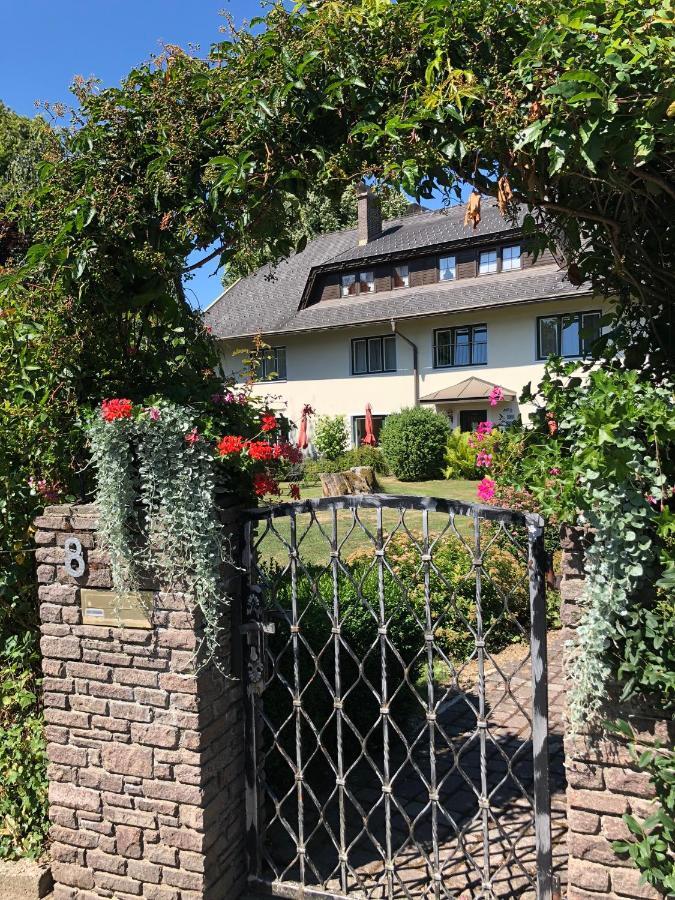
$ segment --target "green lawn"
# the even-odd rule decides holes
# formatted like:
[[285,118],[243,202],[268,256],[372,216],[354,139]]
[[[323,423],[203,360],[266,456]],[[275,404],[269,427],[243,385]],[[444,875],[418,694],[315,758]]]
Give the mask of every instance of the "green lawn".
[[[310,564],[328,565],[330,560],[332,525],[331,512],[320,512],[313,521],[311,514],[304,514],[297,517],[297,536],[301,561]],[[476,500],[476,482],[463,480],[437,480],[421,482],[401,482],[393,478],[378,477],[381,493],[397,495],[419,495],[472,502]],[[340,510],[337,514],[337,532],[340,545],[341,557],[345,559],[356,550],[373,544],[364,528],[369,530],[371,535],[375,533],[377,512],[373,509],[360,509],[357,522],[350,510]],[[260,526],[258,554],[261,562],[274,560],[281,565],[288,563],[288,550],[285,544],[290,538],[290,524],[287,518],[272,520],[275,532],[271,530],[262,536],[264,525]],[[402,527],[398,510],[385,509],[382,514],[385,536]],[[422,512],[417,510],[410,510],[405,512],[404,523],[411,532],[422,532]],[[447,525],[448,519],[446,515],[430,513],[429,518],[430,533],[433,537]],[[321,484],[301,488],[303,499],[322,497]],[[455,522],[462,533],[468,533],[469,521],[459,516]]]

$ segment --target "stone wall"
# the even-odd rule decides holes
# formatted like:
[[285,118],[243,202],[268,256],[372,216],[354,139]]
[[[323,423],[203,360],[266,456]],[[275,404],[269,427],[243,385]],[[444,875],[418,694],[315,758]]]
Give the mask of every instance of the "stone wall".
[[[573,734],[568,730],[565,742],[567,781],[567,804],[569,863],[567,900],[625,900],[629,898],[658,898],[662,895],[649,886],[639,884],[640,874],[630,861],[618,857],[611,848],[611,841],[630,837],[621,815],[628,812],[641,819],[652,812],[654,791],[646,774],[635,767],[626,739],[606,734]],[[563,552],[561,594],[563,602],[561,616],[570,640],[581,613],[576,602],[582,593],[584,584],[584,550],[587,537],[578,530],[565,528],[562,534]],[[635,710],[618,707],[608,711],[608,716],[630,720],[639,743],[649,746],[656,740],[667,746],[673,746],[672,723],[663,718],[636,714]]]
[[[37,562],[41,608],[45,714],[50,786],[51,853],[55,900],[83,900],[95,897],[142,897],[154,900],[197,900],[240,896],[244,877],[243,746],[243,706],[239,683],[216,674],[213,668],[194,674],[194,653],[200,637],[200,620],[184,595],[155,587],[150,630],[82,625],[80,590],[85,587],[110,588],[111,579],[107,556],[97,545],[95,506],[50,506],[36,522]],[[81,578],[72,578],[64,568],[64,542],[75,535],[84,547],[85,571]],[[225,647],[223,663],[227,666],[229,647]]]

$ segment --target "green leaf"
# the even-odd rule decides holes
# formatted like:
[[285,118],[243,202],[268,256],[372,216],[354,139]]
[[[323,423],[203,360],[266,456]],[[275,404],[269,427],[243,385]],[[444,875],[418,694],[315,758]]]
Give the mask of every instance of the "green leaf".
[[558,79],[562,82],[579,82],[591,84],[604,94],[606,94],[606,87],[602,80],[591,70],[580,69],[565,73]]

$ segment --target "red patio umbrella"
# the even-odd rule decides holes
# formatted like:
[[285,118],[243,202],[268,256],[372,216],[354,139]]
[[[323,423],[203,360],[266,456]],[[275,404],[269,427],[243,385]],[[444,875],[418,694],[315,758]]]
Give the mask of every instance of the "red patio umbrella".
[[365,418],[365,434],[361,444],[364,444],[374,446],[377,444],[377,440],[374,434],[373,427],[372,407],[369,402],[366,407]]
[[298,434],[297,443],[298,448],[303,450],[307,449],[309,443],[307,434],[309,417],[313,412],[312,407],[306,404],[303,408],[300,426]]

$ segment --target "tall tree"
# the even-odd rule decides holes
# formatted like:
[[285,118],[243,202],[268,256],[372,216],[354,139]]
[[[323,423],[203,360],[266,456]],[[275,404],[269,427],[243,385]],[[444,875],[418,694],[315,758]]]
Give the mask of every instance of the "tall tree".
[[[285,255],[295,247],[301,212],[310,192],[337,198],[356,178],[369,175],[424,199],[439,187],[451,194],[466,180],[485,193],[498,195],[507,215],[519,201],[531,209],[525,228],[540,226],[540,240],[562,248],[573,280],[591,279],[598,292],[616,297],[633,354],[654,364],[668,364],[666,340],[674,282],[670,264],[673,257],[673,16],[667,0],[586,0],[569,12],[550,0],[462,0],[449,6],[435,0],[335,0],[288,9],[273,7],[260,31],[233,34],[202,61],[173,48],[151,64],[133,71],[120,88],[92,92],[84,82],[76,88],[81,107],[79,127],[69,136],[64,161],[45,174],[37,210],[31,210],[39,242],[27,262],[43,267],[90,310],[107,317],[116,309],[125,345],[144,342],[151,316],[177,321],[185,314],[181,283],[185,273],[217,256],[225,266],[245,246],[263,258]],[[198,262],[185,265],[190,252],[215,245]]]

